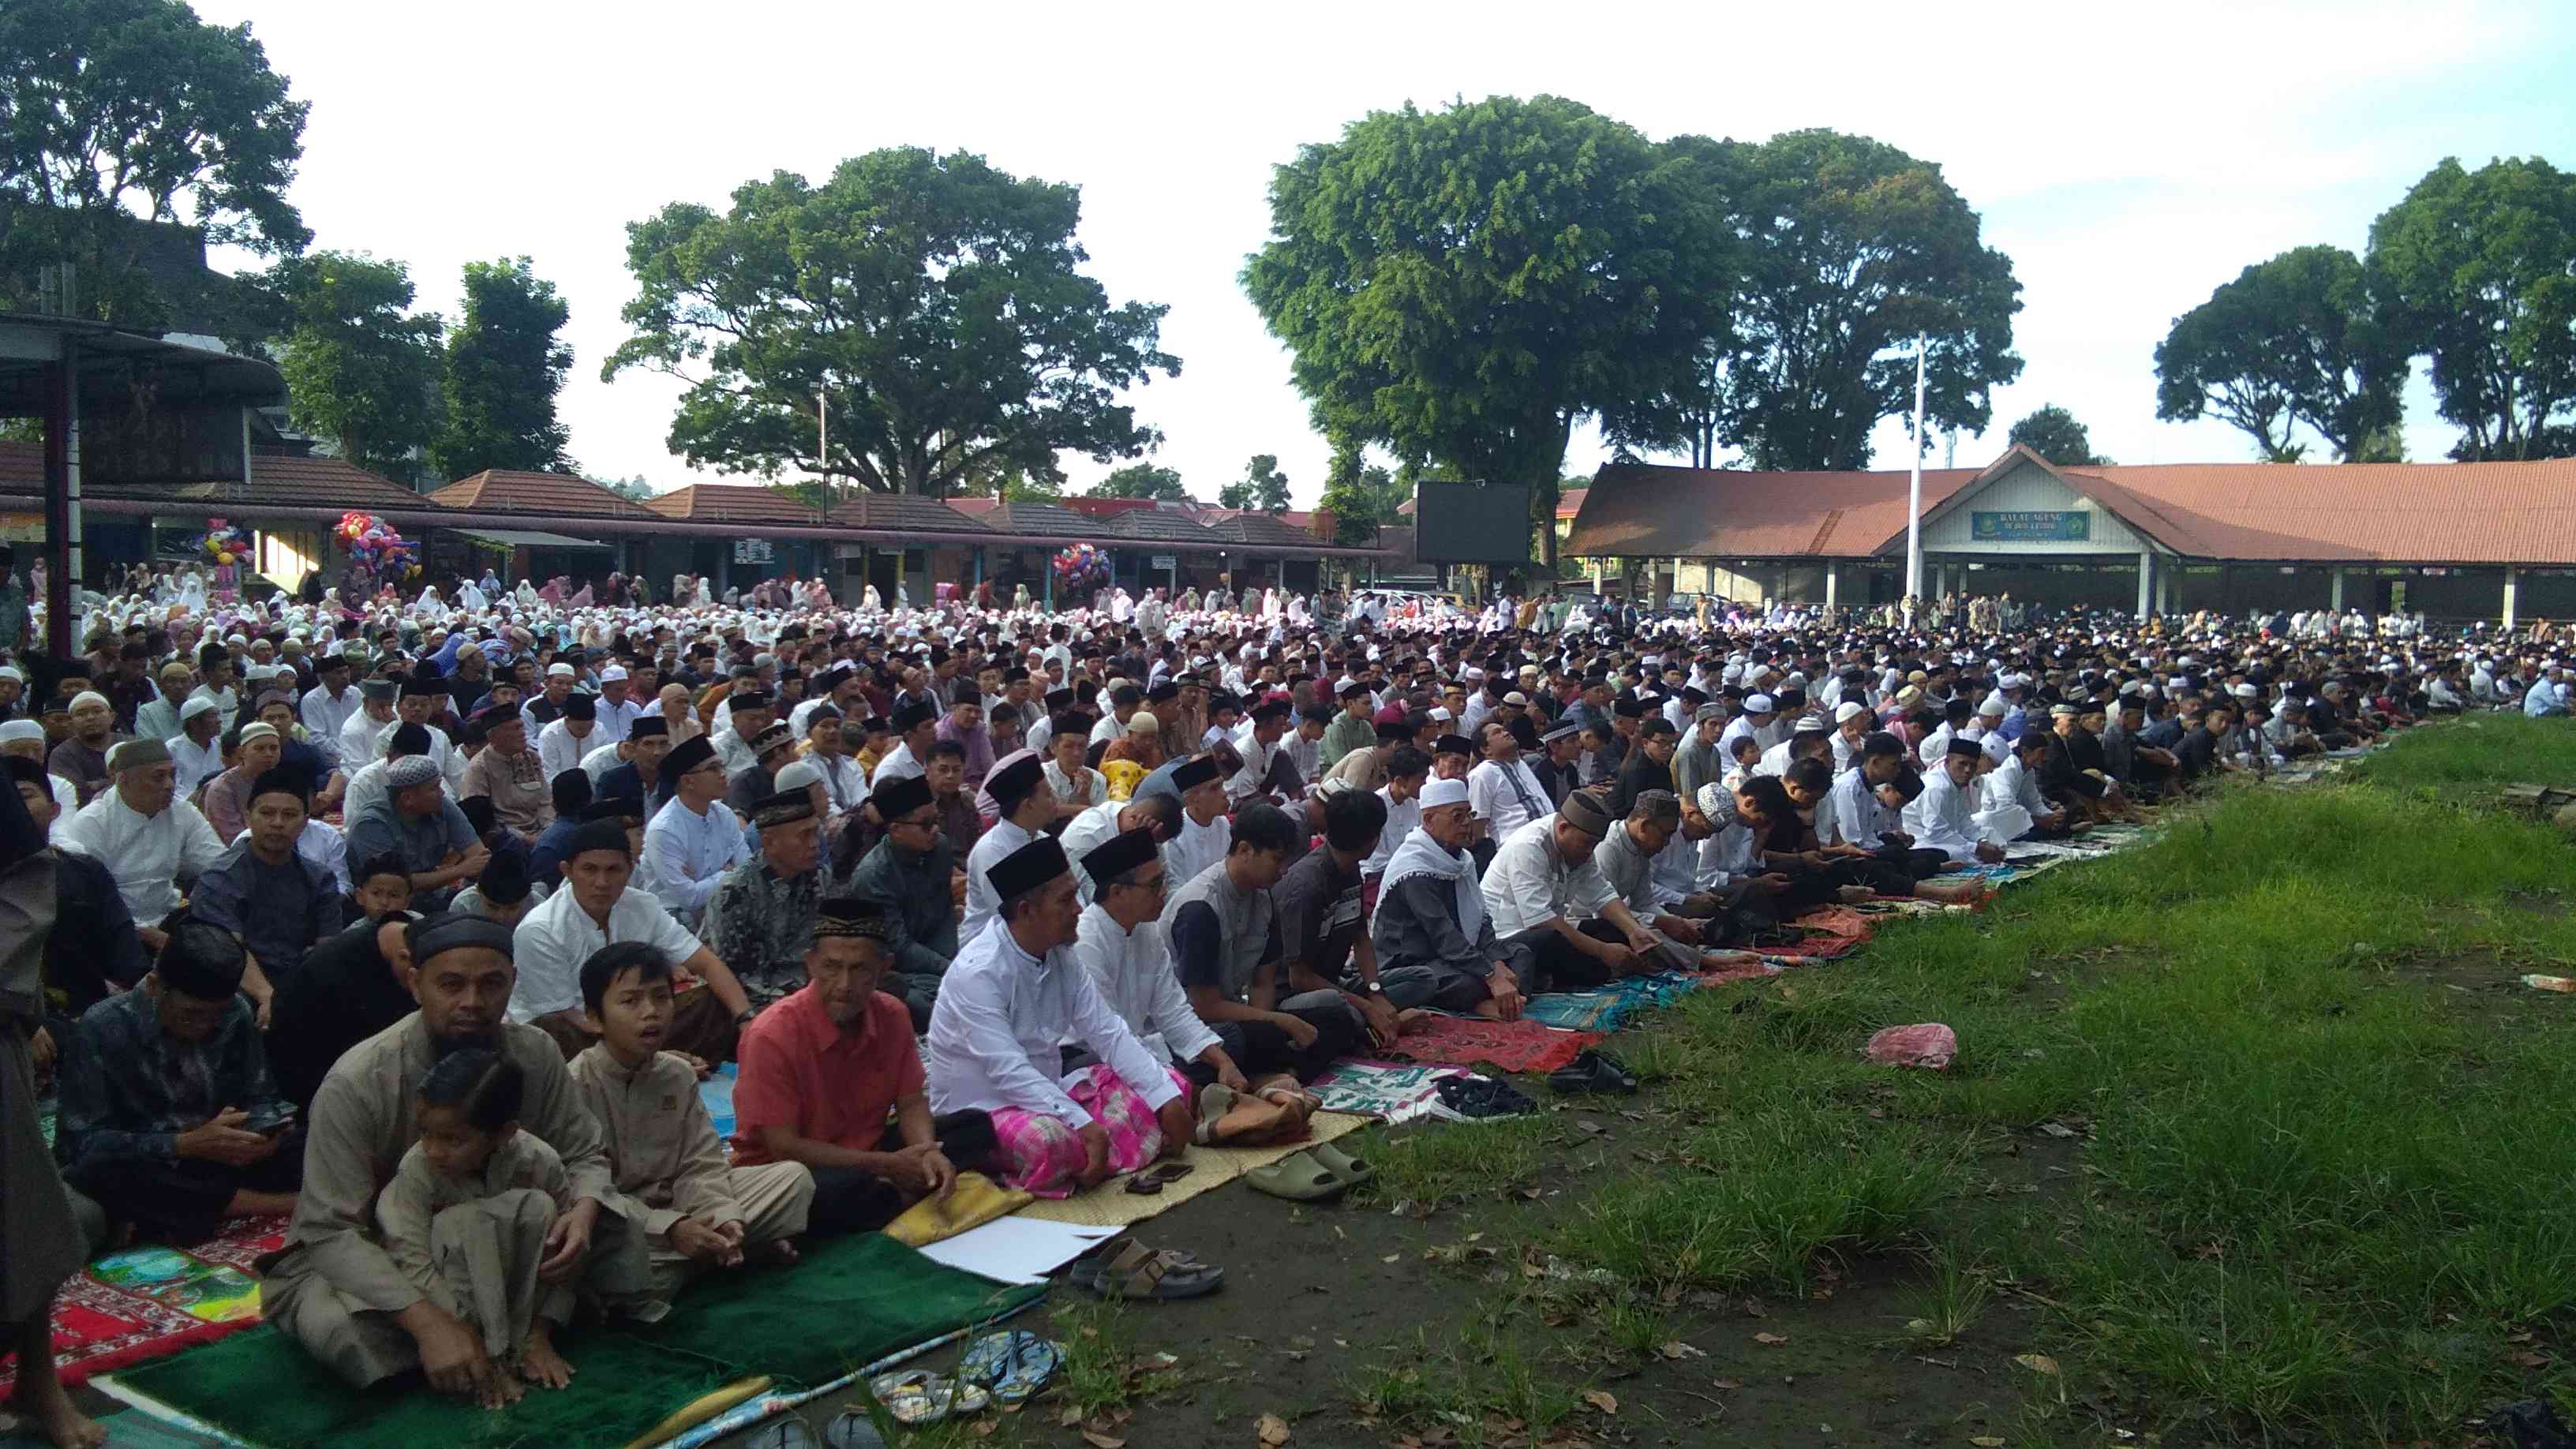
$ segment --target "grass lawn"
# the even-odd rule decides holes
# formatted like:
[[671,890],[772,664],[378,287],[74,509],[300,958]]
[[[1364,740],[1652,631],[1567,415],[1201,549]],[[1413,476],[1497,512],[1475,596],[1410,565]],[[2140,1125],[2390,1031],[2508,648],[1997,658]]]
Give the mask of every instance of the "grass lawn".
[[[953,1442],[1244,1444],[1274,1411],[1299,1445],[1924,1444],[2464,1444],[2500,1402],[2573,1389],[2562,1352],[2576,1281],[2574,998],[2525,989],[2521,973],[2576,974],[2576,856],[2558,832],[2480,804],[2503,781],[2576,783],[2576,726],[2494,715],[2418,731],[2327,785],[2229,788],[2167,815],[2154,843],[2012,887],[1983,913],[1893,921],[1854,957],[1782,977],[1703,991],[1609,1043],[1649,1080],[1639,1097],[1565,1102],[1527,1080],[1547,1111],[1509,1124],[1372,1131],[1351,1145],[1380,1164],[1380,1180],[1345,1204],[1299,1209],[1239,1190],[1210,1195],[1139,1231],[1229,1265],[1228,1291],[1194,1304],[1058,1311],[1085,1364],[1073,1393]],[[1859,1049],[1878,1027],[1937,1020],[1957,1030],[1962,1055],[1940,1074],[1867,1065]]]
[[[1456,1130],[1409,1133],[1387,1148],[1389,1194],[1474,1204],[1503,1260],[1562,1264],[1521,1297],[1565,1299],[1610,1350],[1652,1359],[1706,1292],[1798,1296],[1894,1253],[1919,1256],[1917,1311],[1893,1332],[1935,1346],[1957,1340],[2001,1299],[2038,1307],[2014,1442],[2100,1442],[2101,1429],[2341,1443],[2447,1439],[2496,1400],[2567,1387],[2555,1332],[2576,1291],[2576,1126],[2561,1107],[2576,1090],[2563,998],[2527,991],[2515,978],[2576,964],[2576,921],[2563,916],[2576,862],[2556,831],[2458,803],[2508,779],[2576,781],[2576,730],[2500,715],[2415,733],[2336,785],[2233,789],[2170,816],[2155,844],[2010,888],[1987,913],[1897,923],[1852,959],[1781,979],[1703,992],[1615,1042],[1647,1076],[1656,1142],[1533,1213],[1509,1205],[1544,1157],[1545,1120],[1482,1137]],[[1857,1050],[1878,1027],[1923,1020],[1951,1024],[1963,1051],[1946,1075],[1874,1067]],[[1579,1406],[1522,1402],[1515,1417],[1565,1419]],[[1404,1394],[1364,1382],[1358,1390],[1401,1417]]]

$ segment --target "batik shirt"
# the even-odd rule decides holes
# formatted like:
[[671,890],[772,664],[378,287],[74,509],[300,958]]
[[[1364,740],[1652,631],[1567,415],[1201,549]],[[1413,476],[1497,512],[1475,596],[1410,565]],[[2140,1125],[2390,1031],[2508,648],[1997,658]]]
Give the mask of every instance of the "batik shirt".
[[760,1006],[789,994],[805,985],[804,957],[813,940],[822,883],[820,870],[783,878],[755,857],[729,871],[709,900],[701,934],[706,944],[734,973],[753,1005]]
[[274,1115],[281,1104],[248,1003],[237,996],[217,1028],[202,1042],[181,1042],[162,1031],[151,994],[137,989],[106,999],[80,1018],[78,1049],[65,1052],[58,1124],[58,1156],[67,1164],[93,1159],[176,1163],[176,1135],[206,1123],[226,1108],[239,1107],[256,1120]]

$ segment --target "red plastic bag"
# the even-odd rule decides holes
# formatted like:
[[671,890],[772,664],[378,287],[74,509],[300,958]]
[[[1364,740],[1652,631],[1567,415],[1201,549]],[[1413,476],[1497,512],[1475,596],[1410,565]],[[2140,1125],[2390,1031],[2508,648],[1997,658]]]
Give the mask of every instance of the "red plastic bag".
[[1958,1044],[1954,1031],[1944,1024],[1927,1023],[1887,1028],[1875,1034],[1865,1047],[1865,1055],[1871,1062],[1945,1070],[1957,1054]]

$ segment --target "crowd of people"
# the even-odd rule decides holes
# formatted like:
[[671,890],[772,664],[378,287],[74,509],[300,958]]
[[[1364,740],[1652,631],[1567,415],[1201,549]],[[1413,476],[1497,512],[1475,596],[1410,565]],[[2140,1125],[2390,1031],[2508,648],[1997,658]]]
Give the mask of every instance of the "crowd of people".
[[[2033,622],[1981,600],[1895,622],[1506,600],[1478,610],[1439,601],[1148,591],[1061,614],[960,591],[839,603],[810,583],[720,600],[685,578],[655,604],[622,578],[596,591],[470,581],[356,609],[327,594],[224,606],[147,587],[92,599],[72,658],[20,651],[0,680],[0,976],[8,1183],[0,1300],[21,1358],[19,1404],[60,1444],[97,1442],[45,1367],[48,1301],[88,1254],[138,1237],[193,1242],[246,1215],[287,1214],[286,1246],[262,1267],[266,1317],[354,1385],[416,1375],[433,1390],[496,1406],[571,1374],[560,1345],[588,1310],[649,1320],[682,1311],[694,1277],[794,1265],[801,1239],[877,1229],[971,1171],[1039,1196],[1066,1196],[1202,1143],[1297,1135],[1318,1101],[1306,1084],[1341,1056],[1394,1049],[1429,1011],[1514,1020],[1534,994],[1743,962],[1807,912],[1882,895],[1971,903],[2010,843],[2132,818],[2221,774],[2259,774],[2463,708],[2568,709],[2563,657],[2530,639],[2270,627],[2272,621]],[[1102,1291],[1177,1297],[1213,1288],[1224,1270],[1170,1249],[1121,1254]],[[694,1084],[736,1062],[733,1134],[720,1138]],[[31,1082],[59,1098],[54,1142],[41,1140]]]

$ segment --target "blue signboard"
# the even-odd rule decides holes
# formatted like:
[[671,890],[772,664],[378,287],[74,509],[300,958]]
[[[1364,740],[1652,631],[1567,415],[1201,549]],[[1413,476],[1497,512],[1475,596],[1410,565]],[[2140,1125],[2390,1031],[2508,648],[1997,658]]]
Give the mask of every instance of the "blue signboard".
[[1979,541],[2018,542],[2089,542],[2091,513],[2079,510],[2027,510],[2023,511],[1972,511],[1972,539]]

